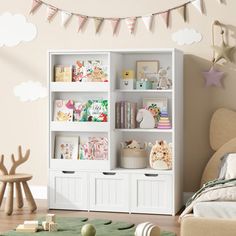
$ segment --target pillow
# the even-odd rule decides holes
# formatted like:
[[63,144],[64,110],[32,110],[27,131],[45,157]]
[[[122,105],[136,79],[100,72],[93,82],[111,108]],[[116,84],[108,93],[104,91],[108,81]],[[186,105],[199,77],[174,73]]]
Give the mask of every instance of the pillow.
[[219,179],[232,179],[236,178],[236,153],[231,153],[226,155],[222,158],[221,163],[219,177]]

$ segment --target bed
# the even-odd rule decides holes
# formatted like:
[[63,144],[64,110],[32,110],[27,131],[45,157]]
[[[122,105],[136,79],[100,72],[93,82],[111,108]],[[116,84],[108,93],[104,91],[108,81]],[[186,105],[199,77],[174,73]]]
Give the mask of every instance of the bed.
[[[202,201],[196,202],[186,211],[181,215],[181,236],[236,236],[236,187],[230,188],[231,192],[228,200]],[[203,173],[201,182],[201,186],[210,181],[217,179],[219,174],[219,169],[222,157],[229,153],[236,153],[236,112],[223,108],[218,110],[213,114],[210,126],[210,143],[212,148],[215,152],[207,164]],[[192,209],[194,213],[188,214]],[[218,195],[215,199],[220,198]]]

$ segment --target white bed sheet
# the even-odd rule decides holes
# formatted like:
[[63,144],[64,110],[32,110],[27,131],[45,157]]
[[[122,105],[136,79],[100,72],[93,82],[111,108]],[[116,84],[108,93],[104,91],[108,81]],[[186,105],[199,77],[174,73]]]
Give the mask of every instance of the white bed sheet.
[[229,202],[212,201],[210,202],[200,202],[194,205],[193,210],[194,216],[200,217],[215,218],[232,219],[236,219],[236,202],[233,201]]

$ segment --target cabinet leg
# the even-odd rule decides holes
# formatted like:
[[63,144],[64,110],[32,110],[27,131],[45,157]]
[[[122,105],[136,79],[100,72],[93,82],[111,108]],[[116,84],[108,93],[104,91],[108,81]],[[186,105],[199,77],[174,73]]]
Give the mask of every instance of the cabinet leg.
[[20,182],[16,182],[15,184],[16,190],[16,198],[17,206],[18,208],[22,208],[24,204],[23,201],[21,186]]
[[27,202],[28,202],[30,210],[32,211],[30,212],[34,212],[37,208],[36,204],[33,197],[28,185],[27,182],[22,182],[22,183],[24,190]]
[[11,182],[9,183],[8,184],[8,190],[6,202],[5,208],[5,212],[7,215],[11,215],[13,211],[13,202],[14,188],[14,184],[15,183]]
[[6,187],[6,183],[2,182],[0,185],[0,208],[1,206],[4,195]]

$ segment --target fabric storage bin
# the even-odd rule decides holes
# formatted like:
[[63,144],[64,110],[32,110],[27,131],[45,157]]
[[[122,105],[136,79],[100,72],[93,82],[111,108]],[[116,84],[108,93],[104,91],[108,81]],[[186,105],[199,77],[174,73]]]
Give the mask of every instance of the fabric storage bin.
[[120,89],[127,90],[131,90],[135,88],[135,81],[137,80],[133,79],[121,79],[120,82]]
[[120,166],[123,168],[128,168],[132,169],[145,168],[147,167],[148,157],[147,153],[145,149],[135,149],[123,148],[125,149],[121,149],[121,151]]

